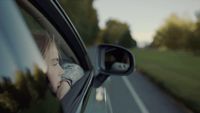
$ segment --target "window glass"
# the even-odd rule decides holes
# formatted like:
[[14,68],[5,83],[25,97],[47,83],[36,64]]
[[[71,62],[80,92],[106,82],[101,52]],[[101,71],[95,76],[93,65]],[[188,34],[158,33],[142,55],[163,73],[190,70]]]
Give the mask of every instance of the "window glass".
[[[42,58],[37,50],[32,38],[22,19],[20,15],[19,10],[14,1],[8,0],[6,1],[0,1],[0,15],[1,13],[0,22],[0,79],[0,113],[15,113],[36,112],[39,110],[43,110],[42,103],[45,103],[46,99],[50,98],[47,87],[45,76],[46,66]],[[51,99],[52,101],[56,101],[56,99]]]
[[[25,6],[27,7],[21,9],[23,15],[35,41],[46,63],[48,68],[47,73],[48,83],[49,81],[51,90],[59,100],[62,100],[64,97],[70,90],[76,82],[82,78],[84,74],[84,70],[79,66],[79,62],[69,46],[68,45],[63,39],[61,35],[57,31],[49,22],[47,19],[36,10],[30,6],[30,7]],[[23,6],[23,2],[21,5]]]
[[[24,27],[23,28],[24,33],[17,33],[20,34],[28,34],[22,36],[25,40],[20,39],[15,41],[12,40],[12,44],[8,44],[7,41],[0,38],[0,52],[6,53],[0,56],[4,62],[1,62],[0,66],[3,67],[0,69],[5,75],[7,73],[16,79],[10,82],[10,76],[2,76],[0,80],[0,112],[14,113],[18,112],[23,113],[35,113],[39,112],[46,113],[58,113],[62,111],[60,104],[61,100],[69,93],[74,86],[84,75],[84,70],[79,66],[79,62],[71,49],[67,44],[62,37],[44,16],[34,7],[26,0],[22,1],[18,0],[16,4],[19,9],[16,10],[17,14],[20,12],[22,19],[23,17],[22,25],[26,24],[28,28]],[[26,64],[30,62],[30,58],[36,61],[39,65],[35,65],[31,62],[34,68],[33,70],[29,70]],[[41,61],[45,62],[46,70],[40,70],[40,63]],[[21,42],[19,46],[6,47],[14,44],[15,46],[15,42]],[[25,71],[15,71],[21,68],[22,63],[24,66]],[[17,26],[22,24],[16,24],[17,25],[12,27],[16,29],[18,27],[20,30],[21,26]],[[24,53],[18,51],[22,50],[17,48],[23,46]],[[37,60],[39,55],[43,60]],[[0,37],[4,37],[0,30]],[[33,37],[29,41],[26,37]],[[11,69],[14,74],[8,73]],[[21,59],[18,60],[14,57],[18,57]],[[4,67],[7,70],[2,71]],[[14,50],[10,52],[10,48]],[[40,52],[40,55],[35,53]],[[8,20],[9,23],[9,17]],[[81,87],[78,88],[81,89]]]

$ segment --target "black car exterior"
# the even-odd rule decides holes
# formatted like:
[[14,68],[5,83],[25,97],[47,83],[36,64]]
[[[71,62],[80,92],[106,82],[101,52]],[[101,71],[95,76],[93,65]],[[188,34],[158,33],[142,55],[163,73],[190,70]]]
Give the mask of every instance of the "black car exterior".
[[[110,74],[119,74],[120,75],[132,72],[134,67],[134,61],[130,53],[124,49],[116,46],[110,45],[100,46],[96,47],[96,53],[99,58],[92,60],[98,60],[97,65],[92,64],[90,57],[89,57],[84,44],[76,30],[65,12],[56,0],[32,0],[28,1],[24,0],[19,0],[15,1],[11,0],[2,0],[0,3],[0,54],[0,113],[22,113],[43,112],[53,113],[62,112],[67,113],[84,112],[85,107],[87,107],[87,99],[88,99],[91,87],[97,87],[103,83]],[[57,36],[62,38],[57,40],[62,43],[60,44],[63,55],[66,53],[78,64],[84,69],[84,75],[71,89],[64,97],[61,101],[58,101],[50,91],[46,78],[47,67],[34,41],[31,33],[33,29],[39,28],[37,27],[29,28],[34,25],[29,25],[29,20],[27,23],[26,19],[32,17],[44,28]],[[129,69],[123,72],[111,71],[106,71],[104,64],[105,54],[109,54],[108,50],[112,50],[117,51],[125,51],[129,57]],[[95,68],[99,65],[102,68]],[[100,82],[96,85],[96,81]]]

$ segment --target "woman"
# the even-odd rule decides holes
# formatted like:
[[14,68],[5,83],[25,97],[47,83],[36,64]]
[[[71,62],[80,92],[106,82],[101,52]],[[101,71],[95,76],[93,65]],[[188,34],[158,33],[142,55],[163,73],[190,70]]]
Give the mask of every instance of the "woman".
[[57,98],[61,100],[64,96],[70,89],[72,83],[70,82],[73,81],[65,77],[63,77],[64,73],[64,71],[62,67],[60,66],[59,61],[59,53],[55,42],[53,38],[51,38],[49,34],[46,32],[42,32],[38,33],[33,33],[34,38],[40,50],[47,65],[47,77],[50,84],[50,86],[53,92],[57,97]]

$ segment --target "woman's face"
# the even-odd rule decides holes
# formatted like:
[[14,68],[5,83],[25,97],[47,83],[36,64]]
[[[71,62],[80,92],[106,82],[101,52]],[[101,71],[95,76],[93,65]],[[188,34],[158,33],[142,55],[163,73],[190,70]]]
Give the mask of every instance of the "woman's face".
[[52,88],[53,92],[56,93],[57,97],[60,98],[61,98],[60,96],[61,94],[63,98],[61,87],[62,89],[63,87],[63,85],[61,85],[61,77],[63,73],[64,75],[64,70],[62,68],[59,63],[59,58],[58,51],[54,43],[53,42],[45,52],[45,54],[44,58],[48,66],[48,68],[47,75]]

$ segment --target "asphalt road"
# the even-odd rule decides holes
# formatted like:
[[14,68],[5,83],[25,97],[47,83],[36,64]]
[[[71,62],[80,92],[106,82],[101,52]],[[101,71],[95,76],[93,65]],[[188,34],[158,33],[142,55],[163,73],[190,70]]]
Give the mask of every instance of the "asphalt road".
[[[94,88],[91,92],[91,93],[85,113],[188,113],[186,109],[179,103],[175,101],[175,100],[160,89],[148,79],[143,75],[138,72],[134,72],[128,76],[122,76],[124,77],[114,75],[108,78],[104,84],[102,85],[101,89],[103,89],[100,94],[101,94],[103,90],[103,99],[100,98],[101,101],[96,101],[98,100],[99,92]],[[96,50],[92,48],[88,48],[89,55],[92,60],[93,64],[98,68],[98,64],[95,59],[99,57],[94,55],[98,55]]]
[[103,87],[104,91],[104,99],[101,101],[97,101],[96,97],[98,92],[94,89],[93,89],[91,94],[86,113],[107,113],[105,112],[114,113],[187,113],[185,108],[179,103],[177,102],[168,95],[161,90],[154,84],[148,79],[144,76],[137,72],[134,73],[128,76],[118,77],[120,76],[114,76],[110,77],[102,87]]

